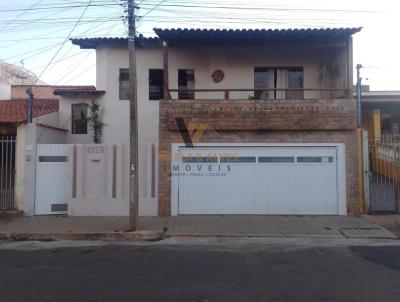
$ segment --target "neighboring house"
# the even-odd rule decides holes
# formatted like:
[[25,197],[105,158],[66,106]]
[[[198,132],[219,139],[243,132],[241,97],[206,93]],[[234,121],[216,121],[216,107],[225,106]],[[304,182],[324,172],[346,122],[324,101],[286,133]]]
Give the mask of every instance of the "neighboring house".
[[381,135],[400,136],[400,91],[372,91],[368,90],[362,92],[362,101],[363,123],[364,127],[368,130],[370,138],[379,139]]
[[4,61],[0,60],[0,100],[7,100],[11,98],[11,85],[31,85],[34,83],[38,85],[46,84],[42,80],[37,80],[37,76],[31,72],[21,67],[16,66],[8,63]]
[[[357,215],[361,213],[357,151],[356,103],[353,97],[352,35],[358,32],[359,28],[335,29],[253,30],[154,29],[158,38],[137,37],[137,69],[139,140],[139,215],[226,214],[300,214]],[[102,107],[104,125],[102,140],[104,144],[129,144],[128,57],[127,38],[89,38],[85,39],[73,39],[72,43],[86,49],[97,49],[96,91],[59,89],[54,92],[60,96],[60,110],[63,102],[73,111],[72,122],[79,120],[80,108],[76,118],[74,106],[94,100]],[[102,207],[102,214],[128,215],[129,165],[124,164],[122,173],[115,177],[122,177],[121,192],[119,200],[103,198],[87,200],[86,207],[75,213],[95,216]],[[70,132],[68,142],[90,143],[85,130],[77,125],[76,133]],[[187,130],[196,144],[191,147],[187,137]],[[108,170],[111,178],[114,187],[115,172]],[[84,205],[73,200],[73,207]],[[129,152],[123,151],[123,156],[126,160]],[[71,172],[79,171],[79,165]]]
[[[34,162],[36,161],[26,154],[37,144],[44,144],[48,143],[55,144],[75,143],[77,139],[70,139],[71,135],[74,131],[71,127],[71,107],[76,111],[74,105],[66,104],[55,96],[53,92],[58,89],[70,90],[83,89],[95,91],[95,87],[91,86],[55,86],[43,85],[33,86],[34,98],[32,112],[34,129],[29,129],[26,123],[27,117],[27,98],[26,89],[33,87],[30,85],[11,85],[10,99],[0,101],[0,209],[7,209],[16,207],[22,210],[26,209],[25,202],[24,192],[29,185],[34,185],[35,181],[35,174],[31,175],[25,174],[25,162]],[[84,125],[87,131],[87,105],[85,105],[82,113],[85,119]],[[90,142],[90,134],[86,141]]]

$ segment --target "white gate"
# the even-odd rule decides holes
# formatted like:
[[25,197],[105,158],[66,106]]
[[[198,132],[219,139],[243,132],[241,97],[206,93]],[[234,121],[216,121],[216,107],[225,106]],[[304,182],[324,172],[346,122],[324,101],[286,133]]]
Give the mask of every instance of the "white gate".
[[68,190],[69,186],[68,181],[68,153],[69,145],[63,144],[38,144],[37,147],[36,172],[36,185],[35,208],[35,214],[37,215],[58,214],[67,212],[67,206]]
[[175,193],[177,203],[175,214],[315,214],[332,215],[345,214],[345,207],[341,206],[338,185],[338,155],[336,146],[298,146],[294,145],[255,147],[250,145],[241,147],[206,146],[198,148],[180,148],[178,152],[180,160],[173,163],[173,182],[176,186]]

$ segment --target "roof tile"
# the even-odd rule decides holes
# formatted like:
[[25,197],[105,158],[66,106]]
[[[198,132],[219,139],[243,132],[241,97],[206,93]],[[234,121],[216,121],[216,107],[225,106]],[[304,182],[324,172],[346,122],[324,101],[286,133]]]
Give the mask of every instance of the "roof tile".
[[[27,101],[25,100],[7,100],[5,101],[0,101],[0,123],[22,123],[26,121]],[[38,117],[47,114],[57,112],[59,108],[59,104],[58,100],[34,100],[33,105],[33,118]]]

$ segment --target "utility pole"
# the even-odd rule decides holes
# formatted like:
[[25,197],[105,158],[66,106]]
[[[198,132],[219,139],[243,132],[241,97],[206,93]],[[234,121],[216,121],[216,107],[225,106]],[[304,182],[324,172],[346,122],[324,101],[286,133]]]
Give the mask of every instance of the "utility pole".
[[130,110],[130,175],[129,198],[129,216],[130,228],[133,232],[138,230],[138,201],[139,197],[138,192],[138,132],[137,105],[137,93],[136,70],[136,55],[135,40],[136,34],[135,17],[135,0],[128,0],[128,38],[129,60],[129,88]]
[[360,70],[363,66],[361,64],[357,64],[356,66],[357,72],[356,95],[357,101],[357,114],[358,112],[357,123],[358,127],[361,127],[362,121],[362,112],[361,95],[362,91],[361,87],[362,79],[360,75]]
[[27,123],[32,123],[32,119],[33,101],[33,91],[32,87],[30,87],[26,90],[27,96],[28,94],[27,105]]

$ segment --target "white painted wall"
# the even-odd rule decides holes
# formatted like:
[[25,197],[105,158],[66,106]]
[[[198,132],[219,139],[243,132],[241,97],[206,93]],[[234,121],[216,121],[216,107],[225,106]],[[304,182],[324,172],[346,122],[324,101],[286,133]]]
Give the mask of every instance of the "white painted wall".
[[[319,77],[319,73],[320,65],[331,59],[335,59],[345,48],[300,47],[247,47],[169,47],[169,77],[170,89],[178,89],[178,69],[195,69],[195,83],[196,89],[254,89],[254,67],[303,67],[304,71],[304,88],[312,88],[316,89],[320,88]],[[196,98],[203,98],[207,99],[214,98],[224,99],[224,92],[218,92],[213,93],[205,92],[196,92]],[[215,69],[220,69],[224,71],[225,77],[223,81],[219,83],[214,83],[211,78],[211,74]],[[231,92],[230,98],[246,99],[250,96],[255,95],[251,92]],[[320,98],[319,92],[305,92],[304,98]],[[345,57],[341,65],[345,70]],[[172,97],[177,99],[177,93],[173,93]],[[343,82],[340,78],[338,82]],[[346,88],[343,86],[337,88]]]
[[25,147],[25,126],[26,125],[22,124],[17,127],[16,146],[16,164],[15,187],[15,198],[16,208],[23,211],[24,205],[24,186],[25,164],[25,158],[26,152]]
[[[75,98],[60,96],[59,98],[58,127],[64,129],[68,131],[66,134],[65,141],[68,144],[83,144],[92,143],[93,141],[90,130],[88,126],[88,134],[72,134],[71,117],[72,119],[72,104],[86,103],[88,106],[93,98],[86,97],[84,98],[79,98],[73,97]],[[102,103],[97,100],[95,101],[102,105]]]
[[[150,49],[138,49],[137,54],[138,107],[139,135],[139,172],[141,176],[139,180],[139,214],[145,216],[157,215],[158,209],[157,194],[157,175],[155,178],[155,193],[153,197],[147,180],[152,178],[150,174],[153,170],[158,176],[157,167],[151,167],[151,157],[149,145],[153,144],[157,147],[158,143],[159,108],[158,101],[150,101],[148,98],[148,70],[152,68],[158,69],[162,69],[163,65],[161,49],[154,48]],[[119,143],[129,144],[129,100],[119,100],[119,68],[128,68],[128,51],[124,48],[118,48],[100,47],[97,51],[97,89],[106,91],[106,94],[101,97],[100,101],[104,109],[104,117],[103,122],[106,124],[103,129],[103,142],[108,144]],[[126,166],[125,176],[126,184],[124,185],[129,186],[129,166]],[[158,153],[156,148],[155,154]]]

